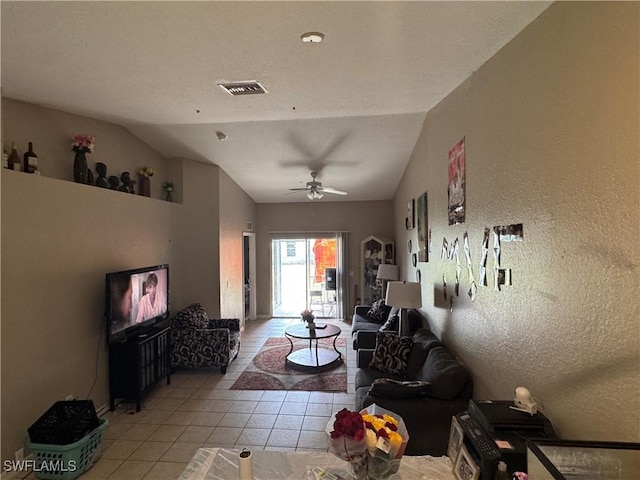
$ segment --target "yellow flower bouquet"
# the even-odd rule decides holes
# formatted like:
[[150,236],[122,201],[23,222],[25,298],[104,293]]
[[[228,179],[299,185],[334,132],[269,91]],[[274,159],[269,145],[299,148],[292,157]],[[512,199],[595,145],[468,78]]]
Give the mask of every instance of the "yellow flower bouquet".
[[337,413],[327,426],[326,431],[329,438],[329,451],[340,458],[348,461],[355,477],[359,480],[363,479],[380,480],[388,478],[397,472],[409,438],[405,424],[402,418],[395,413],[373,404],[367,407],[360,412],[351,412],[345,409]]

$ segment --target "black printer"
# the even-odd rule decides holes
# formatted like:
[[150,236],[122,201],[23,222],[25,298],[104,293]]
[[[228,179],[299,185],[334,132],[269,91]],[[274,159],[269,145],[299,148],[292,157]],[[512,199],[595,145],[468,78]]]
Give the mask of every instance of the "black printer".
[[520,471],[527,472],[526,445],[527,439],[553,439],[557,438],[551,423],[541,412],[531,414],[510,408],[515,404],[511,401],[491,400],[480,401],[471,399],[469,403],[468,414],[477,421],[486,433],[494,442],[500,453],[502,459],[507,465],[509,472]]

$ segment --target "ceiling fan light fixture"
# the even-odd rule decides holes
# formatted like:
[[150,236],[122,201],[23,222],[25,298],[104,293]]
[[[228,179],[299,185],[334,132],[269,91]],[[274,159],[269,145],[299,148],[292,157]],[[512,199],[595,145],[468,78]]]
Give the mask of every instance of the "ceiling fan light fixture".
[[311,200],[318,200],[322,198],[323,198],[324,195],[320,192],[316,190],[312,190],[307,193],[307,198]]
[[303,43],[318,43],[322,42],[324,38],[324,34],[320,32],[307,32],[301,35],[301,39]]

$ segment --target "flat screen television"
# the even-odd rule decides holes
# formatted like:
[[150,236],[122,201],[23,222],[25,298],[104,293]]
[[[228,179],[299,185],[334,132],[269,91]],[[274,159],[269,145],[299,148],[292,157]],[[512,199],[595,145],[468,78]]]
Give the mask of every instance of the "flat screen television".
[[106,307],[107,337],[109,342],[120,341],[132,336],[143,332],[145,328],[169,317],[169,265],[163,264],[154,266],[110,273],[106,274]]

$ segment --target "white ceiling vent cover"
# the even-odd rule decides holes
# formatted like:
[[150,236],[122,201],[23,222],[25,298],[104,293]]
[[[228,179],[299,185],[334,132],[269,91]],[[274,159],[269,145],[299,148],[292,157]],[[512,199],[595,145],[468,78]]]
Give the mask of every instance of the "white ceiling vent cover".
[[253,81],[245,81],[222,83],[217,83],[221,88],[228,93],[235,96],[243,95],[247,95],[264,94],[269,92],[267,90],[260,82],[251,80]]

